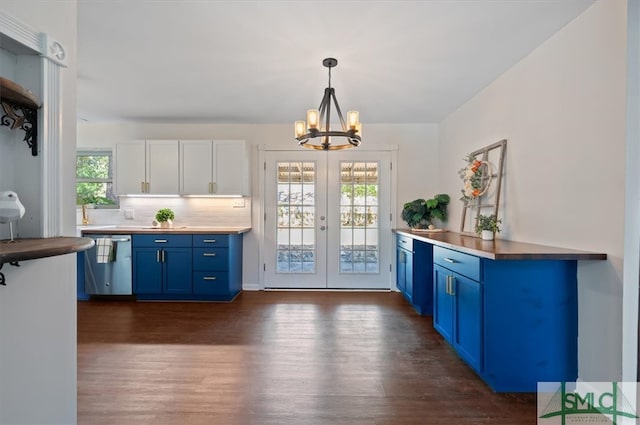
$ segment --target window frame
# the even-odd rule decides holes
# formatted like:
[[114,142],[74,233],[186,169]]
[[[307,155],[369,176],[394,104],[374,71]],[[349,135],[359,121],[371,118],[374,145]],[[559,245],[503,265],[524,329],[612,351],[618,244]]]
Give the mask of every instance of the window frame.
[[[76,198],[77,196],[77,183],[111,183],[115,189],[115,171],[114,154],[112,148],[76,148],[76,167],[77,165],[78,156],[108,156],[110,161],[111,177],[106,179],[100,178],[78,178],[76,169],[76,176],[75,180],[76,184]],[[116,194],[114,204],[94,204],[94,209],[119,209],[120,207],[119,203],[120,199]],[[79,208],[82,205],[78,204]]]

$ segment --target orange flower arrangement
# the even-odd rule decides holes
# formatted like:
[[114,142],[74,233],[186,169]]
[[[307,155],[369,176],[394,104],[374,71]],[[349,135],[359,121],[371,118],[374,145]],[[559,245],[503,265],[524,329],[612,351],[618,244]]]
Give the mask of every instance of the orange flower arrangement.
[[460,199],[466,202],[472,201],[486,192],[490,183],[490,178],[485,187],[483,187],[483,173],[482,166],[485,164],[491,176],[490,166],[488,162],[479,160],[469,154],[465,159],[469,165],[459,170],[459,175],[463,180],[464,185],[461,191],[463,195]]

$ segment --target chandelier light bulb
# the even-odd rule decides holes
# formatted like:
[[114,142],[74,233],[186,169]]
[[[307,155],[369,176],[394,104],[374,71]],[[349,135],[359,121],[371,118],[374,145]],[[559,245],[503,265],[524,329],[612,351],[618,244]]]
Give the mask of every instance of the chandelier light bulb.
[[319,120],[320,114],[318,109],[311,109],[307,111],[307,118],[308,128],[311,129],[318,129],[319,127]]
[[347,119],[349,130],[356,130],[359,123],[359,112],[357,111],[349,111],[347,114]]
[[295,124],[295,137],[297,138],[303,136],[306,132],[306,125],[305,121],[296,121]]

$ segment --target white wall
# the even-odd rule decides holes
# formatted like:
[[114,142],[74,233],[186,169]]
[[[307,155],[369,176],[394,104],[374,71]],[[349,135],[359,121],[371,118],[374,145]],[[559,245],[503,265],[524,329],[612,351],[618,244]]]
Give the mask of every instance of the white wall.
[[627,0],[627,94],[626,183],[625,226],[624,266],[623,329],[623,381],[637,381],[638,351],[638,312],[640,269],[640,166],[640,119],[640,52],[640,3],[636,0]]
[[[113,147],[117,143],[140,139],[241,139],[247,141],[251,158],[251,215],[250,224],[253,230],[244,236],[243,278],[245,287],[258,287],[260,271],[259,253],[262,225],[259,215],[261,184],[259,180],[259,159],[258,146],[271,145],[285,145],[295,149],[300,149],[293,137],[293,124],[254,124],[242,125],[232,124],[176,123],[79,123],[78,127],[78,147],[106,148]],[[437,126],[421,124],[409,125],[375,124],[364,126],[363,144],[376,145],[398,144],[398,176],[397,193],[399,206],[394,213],[399,214],[403,202],[420,197],[432,197],[437,189]],[[232,214],[244,214],[243,210],[233,210],[230,206],[226,214],[222,208],[218,208],[215,225],[236,225],[230,221]],[[211,201],[212,209],[214,204],[222,201]],[[176,201],[183,205],[185,201]]]
[[[20,268],[4,266],[8,287],[0,287],[0,424],[74,424],[76,420],[76,294],[75,254],[22,262]],[[24,22],[37,31],[46,32],[63,44],[66,50],[69,66],[62,71],[63,110],[62,121],[62,161],[64,193],[62,202],[64,217],[63,232],[72,236],[75,231],[74,202],[74,165],[76,106],[76,0],[46,2],[35,0],[0,0],[0,9]],[[27,145],[21,142],[16,148],[28,153]],[[37,186],[29,190],[38,191]],[[0,140],[1,146],[7,140]]]
[[[462,187],[456,171],[464,166],[462,159],[466,153],[504,138],[508,139],[502,211],[504,230],[499,236],[513,240],[608,253],[607,262],[579,262],[579,378],[585,380],[619,380],[621,375],[621,337],[622,279],[625,166],[625,82],[626,2],[601,0],[479,93],[441,123],[440,158],[440,176],[444,189],[453,194]],[[456,202],[450,210],[456,224],[461,214],[461,202]]]

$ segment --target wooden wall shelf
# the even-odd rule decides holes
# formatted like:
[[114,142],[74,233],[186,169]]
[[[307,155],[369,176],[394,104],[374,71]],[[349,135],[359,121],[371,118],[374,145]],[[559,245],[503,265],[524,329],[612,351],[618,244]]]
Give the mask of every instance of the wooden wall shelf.
[[0,119],[0,125],[5,126],[9,126],[12,130],[20,128],[25,132],[24,140],[31,149],[33,156],[37,156],[38,149],[37,138],[38,129],[37,126],[37,111],[41,105],[40,100],[30,91],[18,84],[0,76],[0,104],[2,108],[2,116]]

